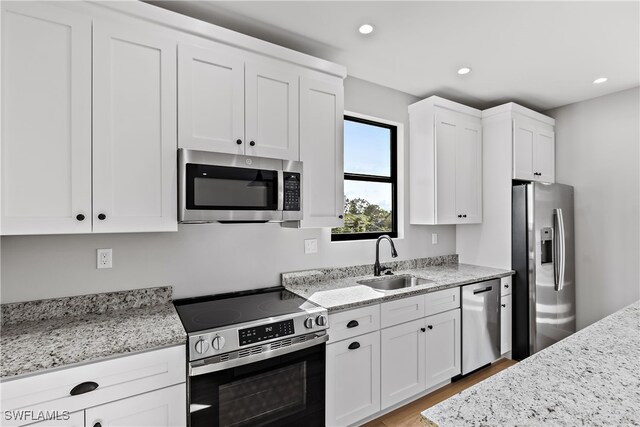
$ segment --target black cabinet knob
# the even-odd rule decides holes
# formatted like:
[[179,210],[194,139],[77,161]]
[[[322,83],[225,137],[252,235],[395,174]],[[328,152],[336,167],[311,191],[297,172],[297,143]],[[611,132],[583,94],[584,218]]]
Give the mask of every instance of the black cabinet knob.
[[468,216],[465,214],[463,214],[462,217],[465,218]]
[[359,325],[358,321],[354,320],[350,321],[346,324],[347,328],[353,328],[359,326]]
[[349,350],[354,350],[360,348],[360,344],[357,342],[352,342],[348,347]]
[[509,284],[505,284],[504,286],[505,288],[509,288]]
[[343,219],[345,217],[343,215],[339,215],[338,217],[339,219]]
[[256,145],[255,141],[250,141],[250,146],[255,146]]
[[462,215],[458,215],[458,218],[462,218]]
[[106,219],[106,215],[104,213],[100,213],[98,216],[99,221],[100,220],[104,220]]
[[102,427],[101,423],[100,422],[96,422],[93,426],[94,427]]
[[76,217],[77,220],[79,221],[83,221],[85,219],[85,215],[82,214],[78,214]]
[[426,332],[426,329],[424,328],[420,328],[421,332]]
[[99,385],[95,382],[89,381],[77,385],[71,389],[70,394],[71,395],[73,396],[82,394],[93,391],[93,390],[97,389]]
[[506,307],[506,304],[501,304],[502,307]]
[[241,139],[237,139],[236,142],[239,146],[240,145],[242,144],[242,140]]
[[433,327],[432,325],[428,325],[427,327],[430,331],[431,329],[432,331]]

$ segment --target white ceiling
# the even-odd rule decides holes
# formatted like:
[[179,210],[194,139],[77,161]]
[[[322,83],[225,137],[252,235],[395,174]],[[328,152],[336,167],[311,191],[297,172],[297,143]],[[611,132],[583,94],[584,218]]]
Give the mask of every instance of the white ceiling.
[[[514,101],[542,111],[640,85],[640,1],[562,2],[406,1],[162,1],[151,3],[249,35],[345,65],[350,75],[421,97],[437,94],[481,109],[509,101]],[[364,37],[356,29],[365,22],[376,26],[373,34]],[[456,69],[467,65],[474,71],[466,76],[457,76]],[[600,76],[608,77],[608,82],[597,86],[591,82]]]

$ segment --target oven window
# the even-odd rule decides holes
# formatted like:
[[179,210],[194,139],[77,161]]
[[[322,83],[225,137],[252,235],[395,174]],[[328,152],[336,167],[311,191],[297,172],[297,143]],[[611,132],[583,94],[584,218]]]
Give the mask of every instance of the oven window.
[[223,385],[219,388],[220,402],[220,427],[250,426],[267,417],[285,417],[304,410],[306,406],[306,392],[305,388],[306,376],[306,362],[300,362],[294,365],[271,371]]
[[276,171],[230,167],[187,164],[187,209],[219,210],[277,210],[277,175]]

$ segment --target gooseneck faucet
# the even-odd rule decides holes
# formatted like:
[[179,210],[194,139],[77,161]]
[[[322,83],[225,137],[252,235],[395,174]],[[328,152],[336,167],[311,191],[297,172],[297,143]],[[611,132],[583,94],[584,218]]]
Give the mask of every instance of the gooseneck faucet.
[[391,249],[391,254],[393,258],[399,257],[395,247],[395,246],[391,238],[387,235],[382,235],[377,239],[376,246],[376,255],[374,267],[374,276],[380,276],[383,271],[390,270],[389,268],[382,268],[380,264],[379,257],[379,246],[381,241],[385,239],[389,241]]

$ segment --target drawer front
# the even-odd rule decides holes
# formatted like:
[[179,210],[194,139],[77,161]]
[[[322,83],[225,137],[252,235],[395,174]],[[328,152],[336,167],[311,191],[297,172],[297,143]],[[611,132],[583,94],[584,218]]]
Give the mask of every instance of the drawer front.
[[439,313],[460,307],[460,288],[458,287],[448,289],[425,294],[425,316],[427,316]]
[[380,329],[380,304],[350,310],[344,311],[329,315],[329,343],[334,342],[371,332],[376,331]]
[[421,318],[425,316],[425,300],[424,295],[415,296],[407,298],[403,298],[381,304],[380,310],[381,322],[381,327],[384,328],[413,320]]
[[512,292],[512,276],[507,276],[509,277],[504,277],[500,279],[501,295],[501,296],[510,295]]
[[[17,379],[4,381],[0,384],[2,411],[19,409],[39,411],[65,410],[71,412],[187,381],[185,353],[186,346],[181,345],[163,349],[129,355],[107,360]],[[85,382],[95,382],[99,386],[92,391],[72,396],[70,392],[74,387]],[[21,425],[19,421],[6,423],[6,425]]]

